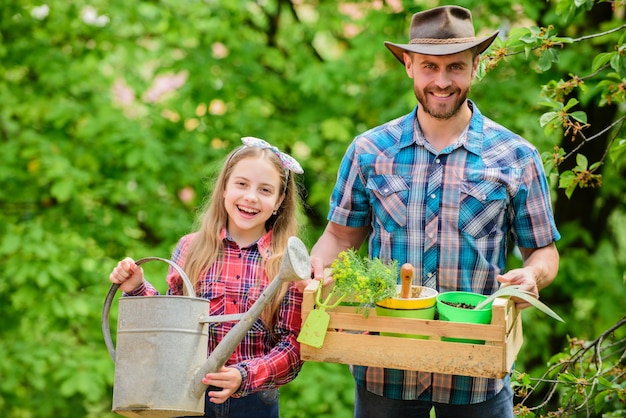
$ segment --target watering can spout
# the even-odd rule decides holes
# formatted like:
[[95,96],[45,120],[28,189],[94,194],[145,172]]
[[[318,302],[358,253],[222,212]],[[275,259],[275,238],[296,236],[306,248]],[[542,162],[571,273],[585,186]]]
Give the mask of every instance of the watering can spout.
[[310,277],[310,261],[308,252],[302,241],[295,237],[289,237],[286,249],[278,274],[270,283],[250,309],[244,313],[239,321],[226,335],[209,356],[206,361],[195,373],[191,383],[190,389],[193,397],[203,396],[208,386],[202,383],[202,380],[207,373],[215,373],[221,369],[255,322],[277,293],[283,283],[305,279]]

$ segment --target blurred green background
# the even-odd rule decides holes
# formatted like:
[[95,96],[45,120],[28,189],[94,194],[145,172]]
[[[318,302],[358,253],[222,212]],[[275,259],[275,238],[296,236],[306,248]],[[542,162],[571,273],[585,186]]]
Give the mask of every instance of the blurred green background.
[[[225,155],[247,135],[264,138],[296,157],[305,169],[300,186],[305,204],[300,215],[305,243],[310,247],[324,228],[329,196],[342,154],[355,134],[409,112],[415,104],[411,81],[382,42],[405,42],[412,13],[440,4],[436,1],[180,0],[87,0],[38,2],[13,0],[0,3],[0,359],[0,415],[10,417],[110,416],[114,366],[103,343],[99,322],[111,268],[121,257],[169,256],[178,238],[192,229],[194,218]],[[567,320],[558,324],[535,310],[524,310],[525,340],[516,368],[541,371],[549,357],[567,347],[567,338],[592,339],[624,316],[626,249],[624,150],[624,54],[623,3],[568,1],[458,0],[456,4],[470,8],[479,34],[502,31],[494,49],[502,46],[517,28],[553,26],[555,33],[578,40],[538,55],[535,50],[508,55],[473,86],[472,97],[483,113],[530,140],[541,152],[552,153],[555,146],[570,152],[580,143],[561,131],[545,131],[539,120],[544,111],[542,88],[580,73],[585,87],[566,92],[588,116],[590,139],[578,151],[592,163],[601,160],[602,187],[577,188],[569,199],[554,181],[554,208],[560,232],[561,269],[555,283],[542,293],[542,300]],[[352,417],[353,383],[346,365],[306,363],[300,376],[281,390],[282,417]],[[145,265],[151,280],[164,289],[165,268]],[[622,50],[613,69],[598,64],[597,57]],[[564,161],[558,170],[572,170],[574,157]],[[513,253],[510,266],[521,263]],[[604,36],[584,38],[607,30]]]

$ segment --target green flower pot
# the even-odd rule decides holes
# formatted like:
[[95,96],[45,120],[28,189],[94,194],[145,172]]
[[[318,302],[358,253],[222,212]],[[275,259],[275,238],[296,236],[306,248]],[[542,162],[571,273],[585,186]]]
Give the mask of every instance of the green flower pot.
[[[385,299],[377,303],[375,308],[377,316],[383,316],[403,318],[425,319],[430,320],[434,319],[436,307],[436,297],[438,293],[435,289],[417,286],[413,286],[415,292],[421,296],[414,298],[401,298],[397,297]],[[428,339],[428,336],[417,335],[413,334],[385,333],[381,332],[380,335],[406,338],[423,339]],[[398,294],[400,294],[401,287],[399,284],[398,289]]]
[[[467,305],[476,306],[488,297],[478,293],[459,291],[449,291],[451,292],[440,293],[437,297],[437,301],[436,305],[439,316],[439,320],[445,321],[480,324],[487,324],[491,323],[492,315],[492,303],[488,304],[485,308],[478,310],[450,305],[445,302],[457,304],[462,303]],[[450,338],[442,337],[443,341],[459,342],[475,344],[484,344],[484,340]]]

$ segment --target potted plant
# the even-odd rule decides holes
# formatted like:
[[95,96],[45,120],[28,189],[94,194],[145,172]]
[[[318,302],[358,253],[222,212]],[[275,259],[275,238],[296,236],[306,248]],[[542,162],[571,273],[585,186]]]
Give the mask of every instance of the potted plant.
[[[546,305],[534,297],[530,292],[521,290],[519,285],[503,286],[492,295],[488,296],[473,292],[457,291],[452,291],[441,293],[437,296],[436,308],[439,315],[439,319],[445,321],[459,322],[481,324],[487,324],[491,323],[492,315],[492,304],[494,299],[498,297],[516,297],[528,302],[545,313],[553,318],[563,322],[563,319]],[[484,344],[484,340],[475,340],[448,338],[442,338],[442,340],[448,341],[478,344]]]
[[[376,302],[376,312],[378,316],[385,316],[420,319],[434,319],[435,313],[436,297],[439,293],[434,289],[412,284],[414,273],[414,268],[411,264],[407,263],[401,267],[400,275],[401,279],[401,284],[397,286],[396,294],[392,297]],[[421,339],[428,339],[428,337],[414,334],[380,333],[383,335]]]
[[301,343],[320,349],[324,343],[327,328],[331,318],[325,310],[334,308],[341,303],[356,306],[357,310],[363,307],[363,314],[367,317],[369,313],[369,308],[374,306],[376,302],[394,296],[396,292],[397,280],[397,262],[386,262],[377,258],[361,258],[354,249],[350,249],[341,252],[332,264],[330,272],[333,276],[334,284],[332,291],[322,299],[322,286],[318,287],[315,298],[315,309],[311,311],[303,324],[297,340]]
[[[434,319],[437,290],[412,284],[414,269],[409,263],[403,265],[400,272],[401,284],[398,284],[398,276],[397,261],[385,262],[377,258],[362,258],[353,250],[346,250],[341,253],[331,266],[331,273],[335,281],[335,287],[333,291],[338,295],[345,295],[348,302],[363,308],[375,306],[377,316],[385,316],[424,319]],[[407,333],[381,333],[381,335],[425,339],[429,337]],[[363,313],[367,314],[369,310],[365,309]]]
[[[395,296],[397,291],[397,280],[398,274],[397,261],[386,262],[378,258],[361,257],[353,248],[341,252],[331,265],[331,271],[334,281],[333,294],[339,298],[343,304],[351,304],[361,308],[369,308],[375,306],[376,302]],[[366,315],[370,311],[363,309]]]

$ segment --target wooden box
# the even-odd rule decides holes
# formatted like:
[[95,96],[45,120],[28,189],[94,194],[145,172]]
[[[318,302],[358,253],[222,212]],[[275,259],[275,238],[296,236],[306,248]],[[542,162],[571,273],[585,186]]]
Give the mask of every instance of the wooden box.
[[[322,347],[318,349],[301,343],[301,356],[302,360],[370,366],[480,377],[501,378],[509,373],[523,342],[522,327],[522,317],[511,300],[498,298],[493,302],[492,324],[470,324],[444,321],[385,317],[376,315],[375,309],[370,309],[367,317],[354,306],[339,306],[329,311],[330,321]],[[302,308],[303,323],[315,306],[315,295],[320,282],[312,281],[305,290]],[[464,338],[486,340],[484,345],[467,343],[442,341],[441,337]],[[420,339],[374,335],[378,332],[423,335],[430,338]]]

